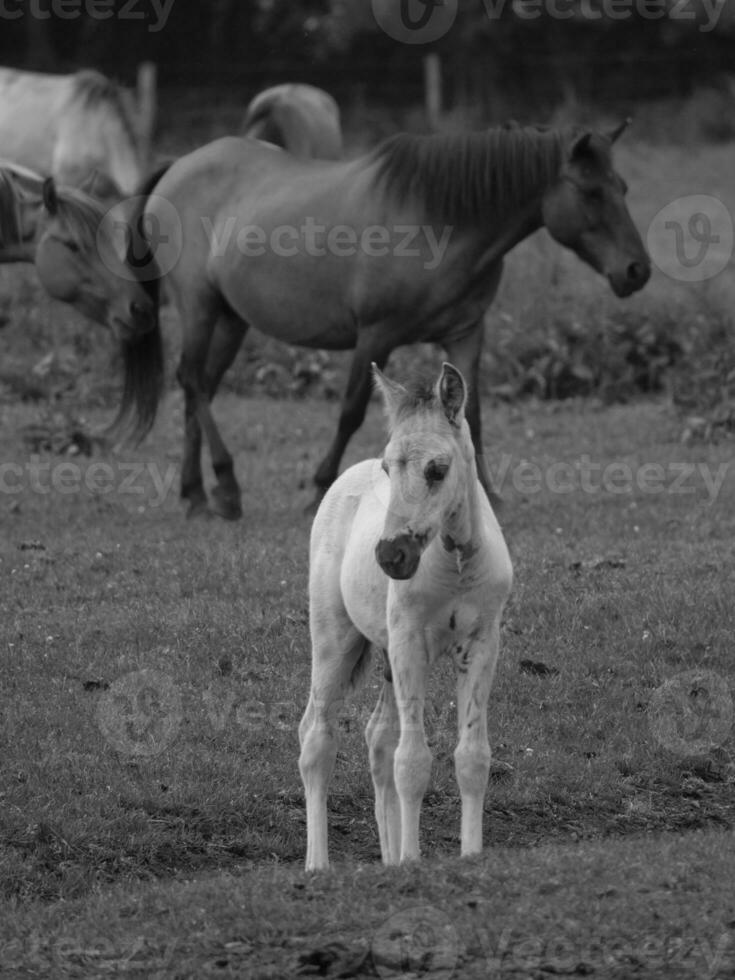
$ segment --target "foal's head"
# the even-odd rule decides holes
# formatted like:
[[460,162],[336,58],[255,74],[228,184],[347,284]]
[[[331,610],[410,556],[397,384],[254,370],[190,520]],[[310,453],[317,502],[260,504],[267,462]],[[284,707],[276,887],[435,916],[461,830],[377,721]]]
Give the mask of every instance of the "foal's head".
[[156,325],[157,307],[125,259],[126,242],[116,240],[117,223],[111,219],[108,207],[82,190],[56,186],[52,178],[48,178],[43,185],[43,201],[47,214],[47,222],[37,246],[35,263],[39,278],[50,295],[70,304],[95,321],[107,324],[119,340],[130,341],[146,333]]
[[651,263],[625,203],[626,184],[613,168],[611,152],[613,143],[625,128],[625,124],[609,136],[588,132],[574,137],[566,150],[559,178],[545,194],[542,205],[544,222],[552,237],[569,248],[601,274],[607,277],[616,295],[625,297],[644,287],[650,276]]
[[422,553],[433,539],[455,519],[466,504],[468,480],[477,481],[474,450],[464,412],[467,392],[461,372],[446,362],[434,386],[409,392],[402,386],[389,380],[373,365],[375,381],[383,396],[390,424],[391,437],[383,456],[382,467],[390,481],[390,500],[384,529],[376,550],[377,561],[386,574],[395,579],[410,579],[417,570]]

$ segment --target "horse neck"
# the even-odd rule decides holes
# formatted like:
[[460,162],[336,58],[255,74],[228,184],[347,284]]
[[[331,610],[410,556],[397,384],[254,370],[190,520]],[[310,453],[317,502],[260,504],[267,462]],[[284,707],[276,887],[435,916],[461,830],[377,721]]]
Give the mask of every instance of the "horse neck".
[[479,483],[474,449],[468,431],[465,434],[463,449],[467,462],[467,469],[465,485],[442,528],[441,536],[445,549],[449,551],[456,551],[460,559],[464,560],[469,558],[473,550],[473,543],[477,541],[482,518],[480,505],[482,489]]
[[123,194],[131,194],[135,193],[143,178],[141,167],[139,150],[136,141],[124,122],[115,115],[107,115],[102,122],[102,129],[106,143],[109,174]]

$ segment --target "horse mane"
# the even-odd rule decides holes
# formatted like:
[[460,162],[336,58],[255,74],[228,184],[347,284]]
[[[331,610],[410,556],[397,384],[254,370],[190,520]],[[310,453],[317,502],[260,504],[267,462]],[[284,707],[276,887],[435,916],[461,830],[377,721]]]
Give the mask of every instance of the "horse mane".
[[97,71],[83,68],[72,76],[72,99],[78,106],[92,111],[100,109],[114,112],[133,147],[138,147],[138,136],[130,107],[120,86],[108,77]]
[[95,241],[99,228],[101,220],[106,212],[106,208],[101,202],[79,189],[67,186],[56,186],[57,206],[55,217],[65,225],[77,239]]
[[487,220],[489,210],[506,213],[527,204],[529,192],[542,192],[558,175],[563,159],[564,149],[577,130],[558,130],[510,125],[481,132],[423,136],[399,134],[384,141],[370,154],[377,167],[375,181],[400,203],[412,199],[422,203],[430,220],[442,223],[478,224]]

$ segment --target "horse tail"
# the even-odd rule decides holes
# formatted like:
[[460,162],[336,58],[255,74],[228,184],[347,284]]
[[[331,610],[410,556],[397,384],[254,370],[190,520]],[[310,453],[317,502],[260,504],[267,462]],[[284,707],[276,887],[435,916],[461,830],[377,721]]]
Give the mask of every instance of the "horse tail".
[[146,178],[138,190],[129,219],[130,236],[127,251],[127,263],[154,305],[154,325],[146,334],[119,343],[124,375],[121,403],[116,417],[111,426],[112,431],[127,431],[136,445],[146,436],[154,424],[164,384],[164,360],[163,341],[160,323],[160,274],[155,263],[155,259],[144,233],[143,214],[149,198],[163,175],[171,165],[170,161]]

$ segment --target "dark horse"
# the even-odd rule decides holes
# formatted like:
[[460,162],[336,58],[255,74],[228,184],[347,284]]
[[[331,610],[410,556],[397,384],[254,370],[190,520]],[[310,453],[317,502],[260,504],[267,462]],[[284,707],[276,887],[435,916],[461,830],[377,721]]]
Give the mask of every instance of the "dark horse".
[[[490,494],[491,482],[482,451],[478,376],[485,313],[499,286],[504,254],[541,226],[609,280],[614,293],[623,298],[642,288],[650,277],[650,262],[625,203],[626,186],[613,167],[610,147],[622,128],[609,136],[577,129],[553,130],[513,127],[471,134],[393,137],[357,160],[335,163],[302,161],[258,141],[222,138],[178,160],[148,188],[152,193],[133,220],[133,228],[148,229],[152,260],[146,272],[151,290],[162,281],[181,318],[183,337],[178,379],[184,390],[186,428],[181,490],[192,514],[207,507],[201,467],[202,432],[207,437],[217,482],[213,492],[215,512],[230,519],[241,516],[240,490],[229,454],[212,415],[211,402],[250,325],[285,342],[316,348],[355,351],[336,436],[314,477],[319,496],[335,480],[346,445],[363,420],[371,391],[371,361],[382,367],[395,347],[420,341],[439,343],[470,384],[466,413],[477,454],[480,480]],[[156,269],[168,270],[157,281]]]

